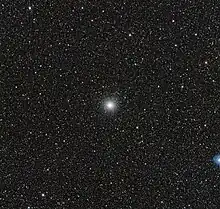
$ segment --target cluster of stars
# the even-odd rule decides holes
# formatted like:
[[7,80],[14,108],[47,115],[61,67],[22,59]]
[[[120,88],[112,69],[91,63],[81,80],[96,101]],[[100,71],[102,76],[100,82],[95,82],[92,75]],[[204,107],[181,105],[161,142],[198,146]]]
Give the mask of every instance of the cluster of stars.
[[116,111],[118,107],[118,103],[116,99],[114,98],[106,98],[103,102],[103,108],[106,113],[112,113],[116,112]]

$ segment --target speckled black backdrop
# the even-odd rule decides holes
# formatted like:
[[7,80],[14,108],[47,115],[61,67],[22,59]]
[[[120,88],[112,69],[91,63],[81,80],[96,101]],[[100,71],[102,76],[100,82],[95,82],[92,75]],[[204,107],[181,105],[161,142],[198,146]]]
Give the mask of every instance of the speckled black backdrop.
[[[0,3],[0,160],[0,208],[5,209],[161,209],[220,209],[220,168],[214,165],[211,158],[220,152],[220,1],[196,1],[192,0],[170,1],[128,1],[90,1],[44,0],[40,1],[5,0]],[[106,98],[116,98],[118,103],[117,111],[111,115],[105,112],[102,105]]]

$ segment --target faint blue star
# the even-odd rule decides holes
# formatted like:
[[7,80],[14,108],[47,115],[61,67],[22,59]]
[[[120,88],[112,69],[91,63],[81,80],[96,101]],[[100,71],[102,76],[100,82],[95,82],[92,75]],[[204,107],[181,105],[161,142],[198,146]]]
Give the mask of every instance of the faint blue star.
[[214,156],[213,159],[214,163],[218,166],[220,167],[220,154],[218,154]]

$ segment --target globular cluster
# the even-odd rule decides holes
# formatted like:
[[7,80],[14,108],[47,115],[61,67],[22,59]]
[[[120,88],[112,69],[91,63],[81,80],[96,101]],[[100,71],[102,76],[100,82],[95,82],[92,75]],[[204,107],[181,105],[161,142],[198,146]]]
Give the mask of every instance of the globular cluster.
[[103,111],[104,108],[105,112],[112,112],[112,113],[116,112],[118,108],[118,104],[117,100],[113,99],[106,98],[105,100],[104,98],[103,106],[101,111]]
[[220,77],[220,1],[196,1],[192,0],[166,1],[151,0],[147,1],[128,0],[118,1],[78,1],[62,0],[10,1],[6,0],[1,2],[0,19],[0,110],[0,182],[1,186],[0,209],[160,209],[220,209],[220,162]]

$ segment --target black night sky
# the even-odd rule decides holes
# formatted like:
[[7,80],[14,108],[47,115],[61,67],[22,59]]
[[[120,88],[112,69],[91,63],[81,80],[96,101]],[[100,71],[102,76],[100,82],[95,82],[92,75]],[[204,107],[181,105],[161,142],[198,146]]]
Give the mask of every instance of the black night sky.
[[14,0],[3,0],[0,5],[0,156],[0,209],[220,209],[220,108],[220,1],[205,1],[183,0],[179,1],[157,0],[140,1],[136,0],[104,1],[38,0],[34,1]]

